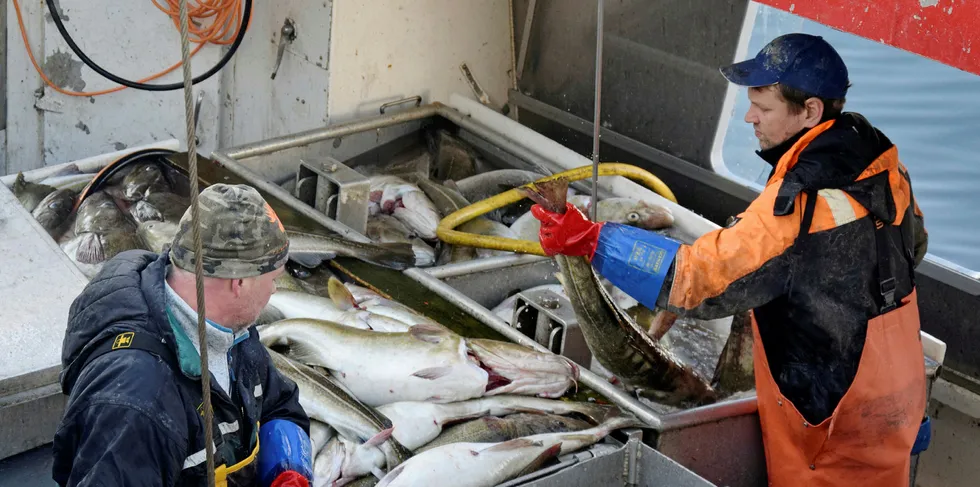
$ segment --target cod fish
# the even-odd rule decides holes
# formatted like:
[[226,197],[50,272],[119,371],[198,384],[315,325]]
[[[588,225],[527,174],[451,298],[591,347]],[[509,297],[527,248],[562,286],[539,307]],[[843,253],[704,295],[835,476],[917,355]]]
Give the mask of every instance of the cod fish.
[[415,455],[440,446],[456,443],[494,443],[507,441],[526,436],[547,433],[557,433],[577,431],[591,428],[591,423],[577,419],[551,414],[527,413],[518,413],[503,417],[487,416],[449,427],[435,439],[422,447],[415,450]]
[[[667,208],[631,198],[618,197],[599,200],[597,211],[597,221],[605,221],[619,223],[649,230],[656,230],[669,227],[674,223],[673,215]],[[521,240],[539,241],[540,222],[529,211],[516,220],[510,227]],[[586,215],[590,215],[591,205],[591,198],[587,196],[579,196],[568,199]]]
[[11,191],[28,212],[32,212],[46,196],[56,189],[51,186],[27,181],[22,173],[18,173],[15,181],[11,187]]
[[432,203],[418,186],[409,183],[400,177],[387,175],[369,177],[370,187],[370,211],[372,215],[379,213],[391,215],[400,221],[416,235],[425,240],[431,241],[437,239],[436,230],[440,220],[439,215]]
[[415,253],[411,245],[401,243],[383,244],[365,243],[348,240],[338,236],[327,236],[291,231],[287,231],[290,243],[289,254],[290,259],[307,267],[314,268],[319,266],[323,261],[332,259],[338,256],[352,257],[373,264],[397,270],[403,270],[416,264]]
[[346,454],[345,446],[340,437],[334,436],[327,443],[322,450],[315,455],[314,466],[313,487],[323,487],[332,486],[336,480],[340,479],[342,475],[342,469]]
[[411,231],[399,220],[389,215],[379,213],[369,218],[367,225],[367,236],[373,241],[379,243],[406,243],[411,245],[415,255],[415,266],[420,267],[427,267],[435,264],[435,250],[421,239],[413,235]]
[[334,435],[335,432],[331,426],[323,422],[316,420],[310,420],[310,432],[309,436],[311,441],[311,455],[316,456],[319,452]]
[[571,361],[563,356],[547,352],[541,352],[519,344],[487,339],[466,339],[467,349],[490,374],[486,395],[509,394],[535,395],[540,397],[553,398],[561,397],[571,386],[576,385],[579,377],[579,368]]
[[138,247],[139,243],[136,238],[134,226],[119,208],[110,196],[104,192],[98,192],[88,196],[80,205],[76,213],[74,232],[76,238],[80,238],[76,255],[79,263],[94,264],[107,260],[122,251]]
[[[556,260],[563,276],[563,285],[579,320],[579,326],[594,357],[602,366],[615,375],[626,385],[669,405],[678,405],[686,403],[703,404],[716,400],[716,392],[689,367],[684,365],[669,351],[653,339],[613,302],[586,258],[555,255]],[[564,214],[568,180],[560,179],[535,184],[521,189],[524,194],[550,211]]]
[[32,216],[49,235],[56,239],[65,229],[65,225],[73,209],[75,194],[72,190],[59,189],[52,192],[43,198],[32,212]]
[[178,225],[170,222],[151,220],[139,224],[136,232],[142,248],[151,252],[159,254],[163,252],[164,247],[171,245],[178,230]]
[[[346,288],[357,307],[375,314],[388,317],[405,324],[408,327],[419,324],[423,324],[433,327],[449,330],[439,323],[425,316],[398,302],[388,299],[369,289],[352,283],[341,284]],[[333,277],[327,287],[334,286],[340,282]],[[339,291],[329,291],[333,294],[339,294]]]
[[291,319],[298,318],[324,320],[351,327],[364,330],[387,331],[407,331],[409,326],[390,318],[355,308],[352,302],[347,303],[347,307],[342,308],[335,299],[293,291],[278,291],[270,297],[268,304],[278,310],[285,319]]
[[410,457],[411,453],[395,440],[391,439],[392,427],[391,422],[347,392],[328,377],[323,375],[272,350],[268,350],[273,364],[279,372],[298,385],[301,405],[311,418],[326,423],[341,435],[372,447],[376,446],[382,450],[389,470]]
[[[420,180],[419,185],[435,206],[443,218],[471,204],[453,187],[452,183],[440,184],[427,180]],[[438,265],[453,262],[461,262],[475,259],[492,257],[498,255],[508,255],[510,252],[455,245],[444,245],[437,261]],[[496,236],[516,239],[518,237],[505,225],[482,216],[467,222],[457,227],[458,231],[481,235]]]
[[610,420],[597,427],[570,433],[549,433],[529,436],[500,443],[458,443],[441,446],[416,455],[390,472],[378,483],[378,487],[388,487],[444,485],[448,479],[452,479],[452,485],[459,487],[491,487],[536,470],[549,460],[559,455],[579,450],[597,442],[616,429],[638,425],[634,418],[620,417]]
[[406,333],[384,333],[357,329],[322,320],[298,319],[287,319],[266,326],[261,333],[261,341],[268,346],[279,345],[290,346],[290,356],[301,362],[325,368],[364,403],[374,407],[398,401],[419,401],[452,402],[478,397],[485,393],[489,374],[468,356],[465,343],[462,338],[444,329],[426,325],[414,325]]
[[185,213],[188,208],[190,203],[188,199],[169,192],[162,191],[158,192],[152,192],[130,206],[130,212],[137,224],[149,221],[163,221],[167,222],[178,223]]
[[503,395],[442,404],[438,403],[409,401],[396,402],[378,407],[378,412],[391,420],[394,427],[393,436],[405,447],[414,450],[427,444],[439,436],[444,425],[462,420],[490,416],[500,416],[520,412],[543,413],[562,415],[579,414],[596,423],[620,414],[616,407],[588,403],[508,395]]
[[[465,179],[455,181],[456,186],[462,195],[470,202],[477,202],[546,177],[547,175],[536,172],[516,169],[504,169],[485,172]],[[518,217],[527,213],[534,202],[524,199],[488,213],[484,216],[490,219],[510,226]]]

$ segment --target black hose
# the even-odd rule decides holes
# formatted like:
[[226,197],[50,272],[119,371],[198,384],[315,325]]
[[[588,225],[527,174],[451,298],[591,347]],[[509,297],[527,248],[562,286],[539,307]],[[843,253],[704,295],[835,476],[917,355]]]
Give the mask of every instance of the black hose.
[[[75,42],[64,26],[54,0],[46,0],[49,12],[58,30],[73,52],[90,68],[109,80],[131,88],[148,91],[170,91],[183,89],[183,83],[179,82],[168,84],[148,84],[131,81],[118,76],[106,70],[97,64],[86,55]],[[243,39],[249,22],[252,9],[252,0],[245,0],[244,11],[240,29],[233,43],[228,50],[215,66],[192,80],[192,84],[196,84],[209,78],[222,69],[236,52]]]

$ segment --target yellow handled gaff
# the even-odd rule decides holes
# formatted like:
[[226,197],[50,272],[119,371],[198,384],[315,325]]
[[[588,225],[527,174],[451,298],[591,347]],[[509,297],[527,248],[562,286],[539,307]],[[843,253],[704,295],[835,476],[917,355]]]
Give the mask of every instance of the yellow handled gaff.
[[[441,220],[437,230],[437,236],[444,242],[449,244],[546,256],[539,242],[467,233],[455,230],[459,226],[492,211],[521,200],[525,197],[515,188],[465,207],[452,213]],[[658,194],[673,202],[677,201],[671,190],[658,178],[647,171],[632,165],[621,163],[600,163],[598,167],[599,176],[623,176],[639,182]],[[572,182],[592,177],[593,165],[581,167],[543,178],[535,182],[543,182],[563,177]]]

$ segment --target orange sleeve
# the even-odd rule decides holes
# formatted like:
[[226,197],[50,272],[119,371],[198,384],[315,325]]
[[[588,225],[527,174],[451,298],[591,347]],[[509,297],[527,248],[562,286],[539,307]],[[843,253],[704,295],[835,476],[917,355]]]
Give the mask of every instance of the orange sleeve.
[[[773,216],[773,206],[780,184],[777,182],[768,186],[738,218],[732,226],[707,233],[690,245],[684,245],[678,250],[673,278],[668,300],[668,309],[676,313],[704,319],[712,319],[727,316],[760,306],[785,293],[791,270],[791,250],[797,237],[807,196],[803,193],[797,196],[792,215]],[[815,215],[814,226],[821,224]]]

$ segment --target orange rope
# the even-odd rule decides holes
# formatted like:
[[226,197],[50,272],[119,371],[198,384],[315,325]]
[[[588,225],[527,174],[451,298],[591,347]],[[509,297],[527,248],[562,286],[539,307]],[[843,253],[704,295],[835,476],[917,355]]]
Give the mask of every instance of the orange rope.
[[[231,44],[241,28],[241,0],[198,0],[198,5],[192,7],[189,13],[189,31],[192,36],[191,41],[198,44],[191,52],[191,56],[195,55],[208,43],[223,45]],[[36,70],[44,82],[54,90],[67,96],[92,97],[117,92],[127,88],[126,86],[119,86],[109,89],[91,92],[77,92],[64,89],[56,85],[47,77],[38,63],[31,49],[18,0],[12,0],[23,41],[29,57]],[[152,0],[157,7],[173,19],[175,26],[179,28],[178,0],[166,0],[170,7],[168,9]],[[178,62],[160,72],[139,80],[139,84],[162,77],[180,67],[182,63]],[[215,19],[203,27],[202,21],[213,17]]]

